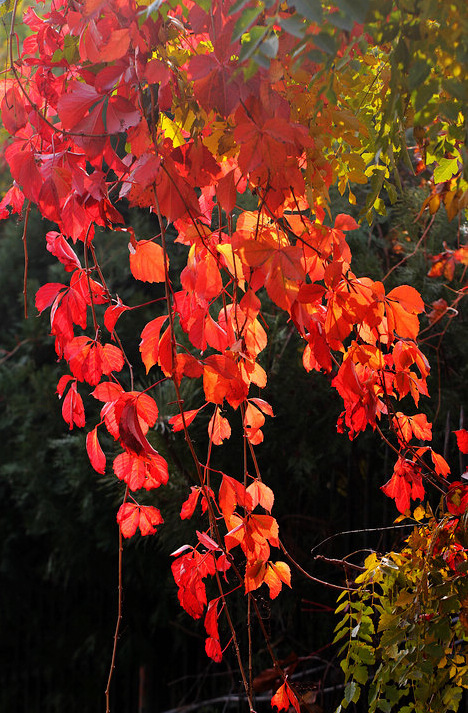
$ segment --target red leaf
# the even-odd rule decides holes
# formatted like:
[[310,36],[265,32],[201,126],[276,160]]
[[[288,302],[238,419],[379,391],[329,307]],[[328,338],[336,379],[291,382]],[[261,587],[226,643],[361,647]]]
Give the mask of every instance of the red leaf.
[[105,381],[97,385],[97,386],[91,394],[96,400],[102,401],[107,403],[117,401],[123,393],[122,387],[118,384],[114,382],[109,381]]
[[141,114],[129,100],[121,96],[113,96],[109,99],[106,111],[106,129],[109,134],[114,134],[122,132],[138,124],[141,119]]
[[133,536],[136,532],[138,528],[140,516],[139,510],[139,506],[132,503],[125,503],[121,505],[117,514],[117,521],[119,524],[122,535],[126,538]]
[[60,292],[67,289],[67,286],[61,283],[47,283],[38,290],[35,298],[36,308],[40,314],[46,309],[50,307]]
[[431,450],[431,456],[434,466],[435,471],[444,477],[447,477],[450,473],[450,467],[444,458],[439,454]]
[[132,451],[138,455],[148,453],[157,455],[157,453],[149,443],[146,438],[142,430],[138,416],[135,401],[127,401],[124,405],[118,419],[119,437],[123,447]]
[[460,481],[455,481],[450,486],[446,496],[447,510],[454,515],[463,515],[468,508],[468,485]]
[[60,379],[57,385],[56,393],[58,394],[59,398],[62,398],[64,391],[70,380],[74,380],[72,376],[70,375],[63,375]]
[[127,451],[118,455],[114,460],[113,467],[115,475],[129,485],[130,489],[134,491],[143,488],[147,490],[151,490],[167,483],[168,479],[168,469],[166,461],[158,454],[147,454],[138,456],[131,452]]
[[82,336],[73,338],[65,347],[64,355],[75,377],[80,381],[85,381],[92,385],[96,385],[100,381],[102,374],[108,375],[114,371],[119,371],[123,368],[124,362],[124,358],[122,352],[119,348],[109,344],[101,345],[98,341],[89,339],[88,337]]
[[288,710],[291,704],[295,709],[296,713],[300,713],[300,709],[299,702],[297,698],[290,687],[286,680],[283,685],[277,690],[276,694],[272,697],[271,701],[271,705],[276,707],[280,710]]
[[266,401],[262,399],[258,398],[250,398],[249,401],[250,402],[254,403],[256,407],[262,411],[263,413],[268,415],[272,417],[274,417],[273,409],[272,408],[270,404]]
[[83,402],[80,394],[77,392],[76,381],[74,381],[71,385],[65,398],[62,407],[62,414],[64,419],[69,425],[70,430],[72,430],[73,426],[83,427],[85,424],[85,415]]
[[67,272],[73,272],[76,268],[81,269],[81,265],[77,256],[63,235],[55,231],[49,231],[46,236],[47,244],[47,250],[53,254],[64,265]]
[[156,533],[156,526],[164,522],[159,510],[157,508],[150,506],[140,506],[140,516],[139,527],[142,535],[144,536]]
[[86,448],[92,467],[99,473],[104,474],[106,467],[106,460],[105,455],[99,443],[97,432],[97,425],[93,430],[88,433],[86,439]]
[[399,511],[404,514],[410,509],[410,498],[415,499],[423,499],[425,494],[424,488],[419,467],[412,462],[405,459],[399,456],[392,477],[381,489],[387,496],[395,499],[396,506]]
[[127,538],[133,536],[139,527],[143,536],[156,533],[156,526],[164,522],[159,510],[152,506],[142,506],[127,502],[121,505],[117,514],[117,518],[123,537]]
[[117,304],[109,306],[106,310],[104,316],[104,323],[107,330],[112,334],[114,331],[116,323],[122,313],[130,309],[129,307],[125,305],[121,302],[120,298],[118,298]]
[[217,662],[221,661],[222,655],[219,639],[218,622],[218,613],[217,609],[218,605],[218,598],[209,602],[204,622],[206,632],[208,635],[205,646],[205,649],[208,656]]
[[71,130],[84,118],[90,108],[99,100],[103,98],[96,90],[93,86],[77,81],[73,81],[68,83],[69,93],[62,95],[59,100],[57,107],[58,113],[63,126],[66,130]]
[[199,487],[195,486],[191,486],[191,490],[190,494],[187,499],[182,506],[180,515],[181,519],[190,519],[194,512],[201,492]]
[[465,429],[462,429],[455,431],[458,447],[462,453],[467,454],[468,452],[468,431]]
[[8,89],[1,103],[1,110],[3,125],[12,136],[16,134],[19,130],[25,126],[27,121],[27,115],[24,106],[24,98],[20,95],[18,90],[13,86]]
[[215,639],[211,637],[207,637],[205,644],[205,649],[207,656],[211,658],[214,662],[222,662],[222,652],[219,639]]
[[267,570],[264,579],[270,590],[270,595],[271,599],[277,598],[282,588],[282,584],[284,583],[291,588],[291,574],[289,566],[283,562],[279,561],[275,563],[268,562]]

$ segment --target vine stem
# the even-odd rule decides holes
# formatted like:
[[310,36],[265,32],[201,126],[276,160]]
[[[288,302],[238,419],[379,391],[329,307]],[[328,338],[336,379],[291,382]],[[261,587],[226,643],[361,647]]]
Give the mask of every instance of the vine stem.
[[99,326],[97,321],[91,283],[88,252],[89,246],[89,235],[93,224],[90,223],[86,232],[84,243],[84,257],[88,289],[92,313],[94,332],[95,330],[95,339],[97,339],[99,330]]
[[[165,283],[165,290],[168,312],[171,337],[172,359],[172,379],[176,393],[177,401],[182,420],[185,439],[188,445],[196,468],[198,477],[208,505],[210,523],[215,533],[218,543],[223,551],[222,541],[212,504],[209,495],[204,475],[201,470],[200,463],[195,451],[193,443],[188,431],[182,404],[183,404],[177,379],[174,373],[176,357],[176,344],[174,328],[174,317],[172,306],[169,276],[165,226],[155,190],[155,205],[161,232],[161,237],[164,259]],[[255,713],[247,677],[245,672],[236,631],[229,610],[218,570],[215,575],[220,596],[224,606],[224,612],[232,636],[232,640],[244,687],[248,701],[250,713]]]
[[[113,642],[113,648],[107,683],[105,692],[106,708],[106,713],[110,713],[110,690],[113,674],[115,667],[115,663],[118,639],[122,617],[122,605],[123,597],[122,574],[123,550],[123,541],[121,529],[119,524],[119,539],[118,562],[118,610]],[[122,505],[126,502],[129,491],[129,486],[127,485],[123,500]]]
[[27,239],[27,231],[29,219],[31,208],[31,202],[29,199],[28,201],[25,214],[22,238],[24,255],[24,269],[23,288],[24,310],[24,315],[25,319],[28,319],[28,299],[27,292],[28,270],[29,260],[28,256]]
[[317,578],[310,574],[299,565],[289,553],[286,549],[284,545],[280,539],[279,543],[281,549],[285,555],[294,566],[297,569],[308,579],[332,589],[340,591],[349,591],[350,587],[344,587],[340,585],[336,585],[326,581]]

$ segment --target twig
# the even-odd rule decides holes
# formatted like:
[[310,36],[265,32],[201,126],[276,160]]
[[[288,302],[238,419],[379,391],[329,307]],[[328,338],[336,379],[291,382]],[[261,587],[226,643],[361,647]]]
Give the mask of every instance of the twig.
[[31,202],[29,199],[28,201],[25,214],[22,238],[23,243],[24,257],[24,270],[23,287],[24,309],[24,315],[25,319],[28,319],[28,303],[27,290],[28,268],[29,260],[28,260],[27,237],[27,231],[29,218],[31,207]]
[[290,561],[304,576],[310,580],[320,584],[329,588],[341,591],[349,591],[350,587],[345,587],[328,582],[317,578],[310,574],[299,565],[289,553],[286,549],[284,545],[280,539],[279,543],[281,549],[285,555]]
[[[122,567],[123,545],[122,533],[119,525],[119,542],[118,565],[118,610],[113,643],[113,648],[110,667],[108,677],[107,686],[105,691],[106,707],[106,713],[110,713],[110,689],[113,673],[115,666],[115,662],[119,632],[122,618],[122,602],[123,598],[122,577]],[[122,504],[126,502],[129,490],[129,486],[127,485]]]

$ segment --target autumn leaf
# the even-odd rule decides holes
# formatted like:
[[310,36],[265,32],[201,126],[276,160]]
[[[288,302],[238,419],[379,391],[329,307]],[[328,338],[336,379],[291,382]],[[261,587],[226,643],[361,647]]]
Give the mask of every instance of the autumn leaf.
[[219,409],[216,409],[208,425],[208,433],[209,437],[215,445],[221,445],[225,440],[230,438],[231,434],[231,427],[228,420],[220,414]]
[[118,425],[119,438],[124,448],[134,452],[137,456],[145,454],[154,455],[159,455],[155,449],[149,443],[142,429],[135,399],[131,399],[124,402],[121,409],[116,417]]
[[180,519],[190,519],[194,512],[201,492],[199,486],[191,486],[191,490],[187,500],[183,503],[180,514]]
[[129,450],[116,456],[113,463],[113,469],[116,476],[128,484],[129,488],[134,491],[143,488],[147,490],[157,488],[161,485],[167,484],[169,476],[167,463],[163,457],[156,453],[148,453],[145,451],[144,455],[137,455]]
[[172,428],[174,432],[180,431],[184,429],[184,421],[187,428],[194,420],[201,409],[194,409],[193,410],[183,411],[183,418],[181,414],[177,414],[169,419],[168,421]]
[[463,515],[468,508],[468,485],[460,481],[456,481],[450,484],[446,497],[447,510],[453,515]]
[[136,279],[152,283],[165,282],[165,261],[163,249],[160,245],[150,240],[141,240],[129,244],[130,254],[130,268],[133,275]]
[[76,337],[66,344],[65,349],[65,356],[74,375],[80,381],[85,381],[92,385],[97,385],[103,374],[109,375],[114,371],[119,371],[123,368],[124,362],[124,358],[121,349],[110,344],[101,345],[97,340],[92,340],[85,336],[80,337]]
[[267,569],[265,574],[264,581],[268,586],[270,590],[270,598],[273,599],[278,596],[282,588],[283,583],[290,587],[291,587],[291,574],[289,566],[286,563],[278,561],[279,562],[268,562]]
[[271,700],[271,705],[276,707],[279,710],[289,710],[290,706],[292,705],[297,713],[300,713],[299,702],[286,680],[281,687],[277,691]]
[[117,516],[117,520],[123,537],[128,538],[134,535],[139,527],[142,536],[153,534],[156,532],[156,526],[163,523],[164,521],[159,510],[152,506],[142,506],[132,503],[126,502],[120,506]]
[[151,367],[158,363],[160,335],[162,327],[167,319],[167,315],[163,315],[152,320],[146,324],[141,334],[141,341],[139,347],[142,360],[145,365],[147,374]]
[[424,487],[422,481],[420,468],[414,463],[399,456],[398,460],[394,468],[394,472],[391,478],[381,489],[386,495],[394,499],[397,509],[404,514],[408,512],[410,508],[410,499],[424,499],[425,493]]
[[396,431],[399,438],[405,442],[409,442],[413,436],[420,440],[432,440],[432,424],[429,423],[425,414],[417,414],[414,416],[407,416],[400,412],[396,412],[394,417],[396,422]]
[[99,473],[104,474],[106,467],[106,458],[98,439],[97,430],[97,426],[87,434],[86,441],[86,448],[92,467]]
[[62,414],[65,421],[69,426],[70,430],[72,430],[73,426],[83,427],[85,424],[85,415],[83,401],[81,396],[77,390],[76,381],[73,380],[63,402],[62,409]]
[[271,512],[274,501],[274,494],[270,487],[258,480],[254,480],[247,488],[246,492],[252,497],[252,510],[259,504],[268,512]]
[[457,444],[459,449],[462,453],[467,454],[468,452],[468,431],[465,429],[461,429],[456,431],[455,432],[457,440]]

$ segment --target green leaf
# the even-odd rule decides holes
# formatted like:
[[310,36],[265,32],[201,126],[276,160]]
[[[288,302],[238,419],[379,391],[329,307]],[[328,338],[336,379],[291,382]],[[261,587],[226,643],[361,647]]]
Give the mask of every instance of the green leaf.
[[366,17],[369,7],[369,0],[335,0],[336,4],[345,14],[349,16],[354,20],[359,23],[363,23],[365,21]]
[[[231,6],[230,11],[230,13],[233,14],[244,8],[251,0],[238,0]],[[200,2],[196,3],[200,5]]]
[[279,42],[278,38],[276,34],[273,34],[262,42],[259,48],[262,54],[270,59],[274,59],[277,54],[279,46]]
[[409,72],[408,79],[408,86],[411,92],[412,91],[422,84],[430,73],[431,68],[426,61],[421,59],[417,59],[412,65]]
[[363,685],[367,683],[368,677],[368,671],[366,667],[364,666],[356,666],[353,670],[352,674],[354,679],[359,683]]
[[359,698],[360,692],[360,688],[355,681],[350,681],[346,686],[345,691],[344,698],[347,704],[352,702],[356,702]]
[[329,54],[334,55],[336,52],[336,44],[335,39],[331,36],[323,32],[322,32],[317,35],[313,37],[314,44],[320,49]]
[[[434,179],[435,183],[442,183],[446,181],[451,179],[459,170],[459,166],[457,158],[443,158],[439,161],[439,165],[435,168],[434,173]],[[442,611],[450,611],[442,609]],[[441,603],[441,609],[442,607],[442,601]]]
[[421,86],[415,90],[414,103],[415,112],[419,111],[427,105],[434,96],[437,96],[439,88],[438,82],[435,80],[431,80]]
[[269,28],[261,26],[255,26],[250,29],[248,33],[244,35],[244,38],[239,55],[239,61],[242,62],[251,57],[257,49],[268,32]]
[[466,83],[457,79],[446,78],[442,80],[442,86],[444,90],[452,96],[455,97],[461,101],[466,103],[468,99],[468,94],[466,86]]
[[343,601],[335,610],[335,614],[337,614],[344,610],[349,604],[347,600]]
[[246,9],[240,16],[236,22],[233,32],[232,38],[232,42],[237,41],[249,28],[261,13],[263,9],[262,7],[254,6]]
[[352,30],[354,23],[353,19],[350,16],[337,12],[333,13],[330,13],[327,18],[331,25],[345,31],[349,32]]
[[12,10],[14,6],[14,0],[0,0],[0,17],[4,17],[8,12],[12,11]]
[[346,628],[342,628],[336,635],[333,640],[333,644],[337,642],[343,638],[348,635],[348,629]]
[[312,22],[321,23],[323,19],[322,5],[320,0],[287,0],[288,7],[293,8],[301,15]]
[[283,30],[289,34],[290,34],[301,39],[305,34],[306,26],[303,18],[298,15],[292,15],[294,16],[280,18],[279,23]]

